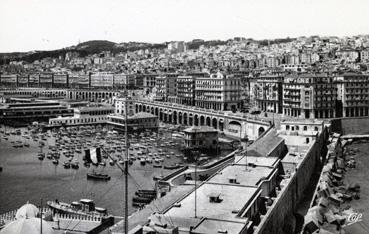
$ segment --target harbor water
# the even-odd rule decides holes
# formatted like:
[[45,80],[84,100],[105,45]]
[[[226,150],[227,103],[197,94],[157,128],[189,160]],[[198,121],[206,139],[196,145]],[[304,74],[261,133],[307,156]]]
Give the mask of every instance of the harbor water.
[[[39,160],[37,156],[40,151],[39,141],[24,137],[27,132],[27,128],[21,128],[21,135],[7,133],[6,137],[4,133],[16,130],[15,129],[2,126],[2,132],[0,138],[0,166],[4,167],[0,175],[0,213],[16,209],[28,202],[32,203],[38,206],[43,202],[44,207],[47,201],[56,199],[69,203],[84,198],[88,198],[95,201],[96,206],[107,208],[108,212],[114,215],[120,216],[124,216],[124,176],[122,171],[115,165],[111,166],[108,162],[105,167],[101,166],[87,168],[83,166],[83,152],[74,156],[74,159],[79,160],[79,169],[65,169],[61,163],[66,160],[65,156],[61,155],[59,165],[54,165],[50,159]],[[130,214],[136,210],[132,205],[132,198],[135,192],[139,189],[154,189],[154,176],[164,176],[174,171],[161,168],[157,168],[153,166],[156,163],[147,163],[143,166],[139,160],[135,160],[129,170],[129,185],[128,192],[130,205],[129,210]],[[167,138],[174,142],[171,147],[164,147],[167,152],[174,154],[166,157],[162,165],[172,165],[183,161],[183,155],[181,158],[178,145],[182,143],[182,139],[176,138],[169,135],[166,139],[165,135],[161,141],[165,142]],[[87,180],[86,173],[95,170],[111,175],[111,180],[107,181],[103,181]],[[49,145],[55,145],[55,138],[49,131],[44,148],[42,148],[43,152],[47,153]],[[17,141],[23,144],[28,143],[30,147],[13,147]],[[158,147],[153,147],[149,149],[151,153],[158,152]],[[124,151],[120,153],[124,157]],[[136,148],[131,152],[135,153]]]

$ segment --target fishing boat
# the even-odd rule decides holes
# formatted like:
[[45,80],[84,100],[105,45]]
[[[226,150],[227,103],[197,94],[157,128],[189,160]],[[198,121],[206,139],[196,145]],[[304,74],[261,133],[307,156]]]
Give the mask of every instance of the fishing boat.
[[58,159],[53,159],[52,162],[53,164],[58,165],[59,163]]
[[94,171],[91,173],[87,173],[87,179],[100,180],[109,180],[112,178],[107,174],[98,173]]

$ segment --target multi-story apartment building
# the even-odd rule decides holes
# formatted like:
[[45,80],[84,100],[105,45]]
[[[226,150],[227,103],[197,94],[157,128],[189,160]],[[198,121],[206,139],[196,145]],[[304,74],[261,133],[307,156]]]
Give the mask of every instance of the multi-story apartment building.
[[237,78],[231,75],[225,75],[219,72],[218,73],[209,75],[211,77],[198,78],[195,82],[195,105],[198,107],[207,108],[217,110],[235,110],[240,107],[240,78]]
[[369,116],[369,76],[367,75],[351,73],[347,73],[340,76],[335,77],[335,82],[337,86],[338,94],[338,116],[348,117]]
[[154,74],[146,74],[144,75],[143,76],[143,87],[148,89],[150,90],[155,87],[156,83],[156,75]]
[[196,77],[192,76],[178,76],[177,81],[177,103],[187,105],[191,105],[192,107],[195,103],[195,83]]
[[283,85],[283,112],[284,116],[288,116],[306,118],[332,118],[336,116],[336,111],[337,89],[332,77],[325,74],[300,74],[302,75],[289,76],[285,77]]
[[255,98],[259,109],[267,112],[282,113],[283,96],[282,87],[283,80],[283,76],[277,75],[264,75],[257,78],[257,82],[254,90],[255,92]]
[[156,82],[155,86],[156,90],[156,99],[165,101],[176,102],[177,88],[177,80],[178,74],[174,73],[170,73],[159,76],[156,77]]
[[359,58],[359,51],[351,48],[342,48],[336,52],[336,56],[341,60],[345,60],[347,62],[356,62]]

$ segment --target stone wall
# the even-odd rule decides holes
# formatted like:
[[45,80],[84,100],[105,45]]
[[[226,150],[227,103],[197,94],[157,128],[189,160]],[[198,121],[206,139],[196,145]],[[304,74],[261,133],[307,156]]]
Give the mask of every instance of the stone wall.
[[341,133],[342,135],[351,134],[369,134],[369,117],[356,117],[354,118],[347,118],[333,119],[331,122],[331,128],[333,132]]
[[297,205],[303,196],[306,189],[310,183],[310,179],[315,170],[320,163],[321,152],[324,151],[324,145],[328,136],[326,128],[321,135],[317,138],[316,142],[312,145],[304,158],[299,164],[296,172],[290,177],[281,182],[281,190],[277,192],[277,196],[271,206],[263,217],[260,223],[256,228],[254,233],[258,233],[262,234],[267,233],[283,234],[288,233],[293,233],[296,225],[296,220],[294,216],[294,212]]

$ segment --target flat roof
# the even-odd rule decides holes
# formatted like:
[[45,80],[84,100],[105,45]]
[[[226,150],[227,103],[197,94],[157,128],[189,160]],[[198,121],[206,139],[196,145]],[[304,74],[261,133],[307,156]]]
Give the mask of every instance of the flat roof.
[[315,125],[322,125],[324,121],[323,120],[313,119],[290,119],[286,120],[283,120],[279,123],[282,124],[298,124]]
[[207,126],[194,126],[187,128],[182,131],[188,133],[199,132],[203,133],[210,132],[218,132],[215,128]]
[[249,164],[251,163],[260,166],[271,167],[275,167],[277,163],[280,160],[276,157],[265,157],[251,156],[253,155],[248,156],[243,153],[241,154],[243,155],[236,155],[234,160],[235,164],[240,165],[246,165],[246,163]]
[[[232,185],[209,183],[203,183],[197,190],[197,216],[202,217],[241,222],[246,222],[248,218],[241,218],[236,215],[249,202],[259,189],[255,187],[249,187],[237,185]],[[183,200],[179,201],[180,207],[173,206],[164,214],[175,217],[194,217],[195,191],[186,196]],[[221,202],[209,202],[209,195],[215,192],[220,193]],[[232,213],[232,211],[237,211],[237,213]]]
[[303,150],[310,147],[315,141],[314,139],[310,140],[309,139],[309,143],[306,143],[306,138],[308,138],[308,136],[304,136],[298,135],[300,136],[294,135],[282,135],[281,133],[280,137],[281,137],[285,140],[285,144],[288,146],[295,146],[299,148],[296,150]]
[[[157,118],[157,116],[150,113],[144,112],[140,112],[130,116],[128,114],[128,119],[132,119],[147,118]],[[126,118],[125,117],[124,115],[116,114],[114,113],[109,115],[110,117],[114,117],[122,119]]]
[[209,219],[207,218],[202,220],[202,221],[197,227],[192,230],[192,232],[197,233],[220,233],[217,231],[220,231],[224,233],[241,233],[242,229],[244,228],[246,224],[244,223],[231,221],[227,221],[214,219]]
[[221,171],[216,174],[211,178],[209,182],[214,183],[224,184],[228,184],[235,185],[229,182],[230,179],[236,179],[237,183],[241,185],[248,186],[257,186],[258,182],[263,179],[267,178],[275,169],[271,167],[259,166],[254,167],[243,165],[229,165]]

